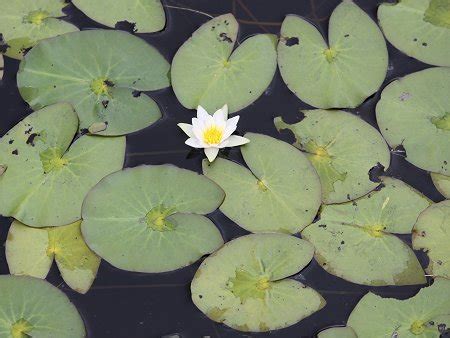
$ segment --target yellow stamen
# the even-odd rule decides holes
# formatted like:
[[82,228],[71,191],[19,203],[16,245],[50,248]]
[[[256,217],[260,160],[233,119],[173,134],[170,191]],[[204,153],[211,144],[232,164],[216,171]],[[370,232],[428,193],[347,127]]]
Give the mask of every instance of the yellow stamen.
[[211,126],[203,132],[203,142],[209,145],[218,144],[222,141],[223,133],[223,129],[216,126]]

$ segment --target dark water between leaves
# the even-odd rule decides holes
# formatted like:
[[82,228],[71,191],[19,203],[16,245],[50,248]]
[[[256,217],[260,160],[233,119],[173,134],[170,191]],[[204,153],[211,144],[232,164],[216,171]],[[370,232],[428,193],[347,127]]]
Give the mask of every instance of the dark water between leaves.
[[[326,307],[297,324],[285,329],[266,334],[250,334],[240,333],[207,319],[191,302],[189,288],[190,282],[200,262],[174,272],[158,274],[131,273],[119,270],[102,261],[97,278],[91,290],[85,295],[78,294],[65,285],[56,269],[52,268],[48,280],[65,292],[75,304],[85,321],[89,337],[101,338],[105,337],[124,338],[158,337],[176,333],[185,338],[209,336],[214,337],[312,337],[323,328],[335,325],[344,325],[354,306],[365,293],[370,290],[383,296],[407,298],[415,294],[420,287],[370,287],[353,284],[328,274],[314,261],[294,278],[319,291],[327,301]],[[142,164],[154,164],[171,163],[190,170],[201,171],[201,152],[193,152],[184,144],[185,136],[176,124],[180,122],[189,122],[194,113],[181,106],[171,88],[149,94],[155,98],[164,114],[164,118],[153,126],[128,136],[127,145],[126,167],[132,167]],[[319,26],[326,35],[329,16],[340,0],[176,0],[162,0],[166,6],[182,7],[194,9],[215,15],[233,12],[241,24],[240,39],[259,33],[268,32],[278,34],[283,19],[286,14],[292,13],[304,16]],[[279,135],[273,125],[273,117],[281,116],[290,123],[300,120],[299,109],[310,108],[290,92],[277,72],[271,85],[255,103],[239,112],[241,118],[238,132],[257,132],[289,140],[290,134]],[[138,35],[152,44],[170,61],[179,47],[209,17],[193,12],[167,7],[168,25],[162,33]],[[16,76],[19,62],[5,57],[5,74],[0,86],[0,137],[31,111],[20,97],[16,85]],[[434,187],[428,174],[405,161],[401,154],[391,154],[391,166],[386,173],[391,176],[402,179],[436,202],[444,199]],[[396,51],[388,42],[390,61],[386,80],[382,87],[395,78],[429,67]],[[247,233],[217,210],[210,217],[220,229],[226,241]],[[359,107],[350,111],[376,127],[375,106],[381,90]],[[67,20],[83,29],[102,28],[69,4]],[[368,0],[355,0],[358,5],[375,18],[378,1]],[[4,243],[11,220],[0,216],[0,242]],[[8,270],[3,247],[0,253],[0,274],[7,274]],[[242,163],[242,159],[237,148],[225,155]],[[424,254],[417,253],[424,268],[427,263]],[[401,236],[404,240],[410,244],[410,236]]]

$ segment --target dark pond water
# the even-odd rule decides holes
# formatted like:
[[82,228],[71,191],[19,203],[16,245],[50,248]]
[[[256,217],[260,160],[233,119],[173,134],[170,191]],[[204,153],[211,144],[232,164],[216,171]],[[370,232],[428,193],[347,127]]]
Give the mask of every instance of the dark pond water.
[[[122,338],[158,337],[175,333],[185,338],[206,336],[215,337],[313,337],[321,328],[344,324],[355,304],[369,290],[381,295],[407,299],[418,291],[419,287],[367,287],[350,283],[326,273],[314,261],[295,278],[319,291],[328,303],[325,308],[295,325],[275,332],[262,334],[244,334],[210,321],[190,301],[189,284],[200,262],[188,267],[171,273],[153,274],[132,273],[118,270],[103,261],[92,289],[85,295],[78,294],[65,285],[54,267],[47,279],[65,292],[76,305],[85,321],[89,337],[101,338],[105,337]],[[278,34],[281,22],[286,14],[293,13],[304,16],[319,26],[326,35],[329,16],[340,0],[176,0],[164,0],[166,6],[185,7],[215,15],[233,12],[241,24],[240,35],[241,39],[253,34],[267,32]],[[185,137],[175,124],[179,122],[189,122],[193,113],[180,105],[171,88],[151,94],[158,102],[165,117],[155,125],[127,137],[127,150],[126,167],[132,167],[142,164],[172,163],[178,166],[201,172],[201,153],[192,152],[184,143]],[[282,138],[288,141],[289,135],[278,135],[272,123],[274,116],[282,116],[288,122],[299,121],[298,111],[309,107],[290,92],[277,72],[272,83],[263,96],[250,106],[240,112],[241,117],[239,128],[241,132],[252,131]],[[139,36],[154,45],[171,61],[179,46],[209,17],[195,12],[166,7],[168,22],[166,29],[160,33]],[[0,86],[0,137],[31,111],[19,95],[16,84],[17,61],[5,58],[5,74]],[[416,168],[394,153],[388,175],[401,179],[419,190],[434,201],[439,201],[444,198],[436,191],[427,172]],[[406,56],[389,45],[390,65],[386,80],[382,87],[395,78],[429,67]],[[210,215],[227,241],[247,233],[218,211]],[[378,92],[361,106],[350,111],[376,127],[374,109],[379,97]],[[70,4],[67,9],[67,19],[82,29],[102,27],[88,19]],[[375,19],[378,1],[368,0],[355,1]],[[0,216],[0,242],[4,243],[11,220]],[[0,274],[7,274],[8,270],[3,249],[0,253]],[[238,150],[234,149],[227,155],[233,159],[243,162]],[[425,267],[427,263],[423,254],[417,254]],[[410,236],[401,236],[410,244]]]

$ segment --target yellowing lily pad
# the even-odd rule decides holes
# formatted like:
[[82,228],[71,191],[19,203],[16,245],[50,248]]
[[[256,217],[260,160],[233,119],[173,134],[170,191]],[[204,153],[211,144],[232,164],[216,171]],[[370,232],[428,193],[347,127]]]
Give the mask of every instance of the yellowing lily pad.
[[356,334],[352,328],[350,327],[331,327],[320,332],[317,336],[317,338],[358,338]]
[[302,236],[313,244],[316,249],[315,257],[319,264],[327,271],[332,274],[354,283],[377,286],[388,285],[405,285],[422,284],[426,282],[425,274],[414,253],[409,246],[392,233],[410,233],[415,222],[420,213],[429,206],[430,201],[400,180],[384,177],[382,181],[381,190],[372,192],[365,196],[352,202],[324,206],[320,215],[320,219],[303,230]]
[[225,14],[217,17],[207,22],[194,32],[191,38],[184,43],[177,52],[173,60],[171,73],[173,88],[178,99],[184,107],[193,109],[200,105],[210,112],[214,112],[227,103],[230,113],[240,110],[251,104],[264,92],[271,82],[276,70],[276,36],[268,34],[258,34],[247,39],[243,42],[233,51],[237,38],[239,25],[232,14]]
[[140,33],[148,33],[160,31],[164,28],[166,20],[164,10],[160,0],[122,0],[118,1],[102,0],[72,0],[72,3],[93,20],[109,27],[115,27],[117,23],[126,21],[134,25],[135,32]]
[[406,54],[428,64],[443,66],[450,66],[450,2],[447,0],[404,0],[394,3],[385,3],[381,4],[378,10],[378,18],[382,29],[387,39],[397,48]]
[[245,229],[252,232],[273,232],[296,233],[312,222],[321,204],[321,191],[320,182],[316,172],[306,157],[299,151],[289,144],[262,134],[246,133],[245,137],[251,141],[241,148],[243,157],[249,169],[234,162],[219,158],[212,163],[203,161],[203,173],[223,188],[226,194],[225,202],[219,208],[226,216]]
[[0,336],[7,338],[48,337],[81,338],[86,336],[84,324],[77,310],[64,293],[49,283],[43,280],[26,276],[20,276],[2,275],[0,278]]
[[83,206],[82,232],[88,246],[101,257],[116,267],[124,270],[144,272],[162,272],[174,270],[191,264],[201,257],[214,251],[224,244],[219,231],[209,219],[203,216],[215,210],[223,201],[224,193],[214,182],[199,174],[170,165],[142,166],[115,173],[102,180],[87,196]]
[[437,278],[431,286],[421,289],[418,294],[411,298],[404,300],[399,300],[391,298],[383,298],[370,292],[361,299],[352,312],[348,321],[348,325],[353,328],[358,337],[372,337],[431,338],[444,337],[439,335],[450,327],[450,281],[442,278]]
[[318,29],[306,20],[295,15],[288,15],[283,22],[281,29],[281,37],[278,47],[278,61],[281,74],[289,89],[303,101],[315,107],[322,108],[338,108],[355,107],[359,105],[368,97],[378,90],[385,78],[388,64],[388,54],[384,37],[376,24],[367,14],[351,1],[345,0],[332,12],[329,23],[329,43],[325,41]]
[[438,190],[445,198],[450,199],[450,176],[435,173],[431,173],[431,177],[434,184]]
[[422,249],[427,252],[430,262],[426,272],[435,276],[440,276],[450,278],[450,200],[446,200],[432,205],[427,209],[421,213],[413,230],[413,248],[417,250]]
[[15,221],[10,227],[6,244],[6,257],[11,275],[27,275],[39,278],[45,278],[49,271],[54,258],[55,259],[62,276],[66,283],[73,289],[81,293],[86,293],[89,289],[95,279],[100,262],[100,258],[97,256],[87,247],[81,234],[80,227],[81,221],[65,226],[39,229],[28,227],[19,222]]
[[7,47],[5,55],[17,59],[21,59],[25,51],[35,45],[41,40],[53,37],[70,32],[78,31],[77,27],[65,21],[58,19],[66,15],[61,10],[68,4],[63,0],[0,0],[0,32]]
[[122,168],[125,154],[125,137],[116,137],[82,136],[71,143],[78,128],[78,121],[77,116],[70,105],[63,103],[47,107],[33,113],[19,123],[0,139],[0,214],[13,217],[27,225],[37,227],[44,227],[64,225],[75,222],[81,218],[81,206],[84,198],[88,191],[105,176]]
[[107,30],[89,30],[64,35],[44,41],[30,51],[21,63],[18,75],[18,87],[23,98],[35,109],[58,102],[67,102],[73,105],[80,119],[80,129],[88,129],[92,133],[104,135],[121,135],[139,130],[152,124],[162,116],[156,103],[148,96],[139,92],[161,89],[169,86],[168,72],[170,65],[158,51],[143,40],[126,32]]
[[284,328],[294,324],[325,306],[325,300],[314,290],[293,279],[287,278],[303,269],[312,259],[314,249],[311,244],[301,239],[284,234],[253,234],[237,238],[227,243],[213,255],[205,259],[197,271],[191,284],[192,299],[196,306],[211,319],[240,331],[260,332]]
[[360,197],[375,188],[379,183],[371,175],[372,168],[382,166],[386,169],[390,165],[390,153],[386,143],[376,129],[358,117],[343,111],[310,110],[303,112],[305,117],[302,121],[291,125],[286,123],[279,117],[274,120],[276,128],[280,131],[286,129],[292,131],[295,137],[294,146],[303,151],[318,172],[322,185],[322,198],[325,204],[340,203]]
[[376,115],[379,127],[386,140],[392,148],[403,146],[406,152],[406,160],[419,168],[446,175],[450,175],[450,87],[450,68],[436,67],[410,74],[391,83],[384,89],[376,108]]

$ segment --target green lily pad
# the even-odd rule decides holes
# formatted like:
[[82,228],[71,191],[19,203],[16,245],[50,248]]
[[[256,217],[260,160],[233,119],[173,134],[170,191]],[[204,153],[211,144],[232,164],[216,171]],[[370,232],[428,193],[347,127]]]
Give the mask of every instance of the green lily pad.
[[382,92],[381,98],[376,107],[376,115],[379,127],[386,140],[393,149],[402,145],[406,151],[406,160],[420,168],[450,176],[450,149],[449,145],[450,135],[450,87],[450,68],[436,67],[410,74],[389,84]]
[[297,281],[288,277],[299,272],[311,261],[314,251],[313,246],[304,240],[284,234],[253,234],[237,238],[227,243],[213,255],[205,259],[197,271],[191,284],[192,299],[196,306],[213,321],[220,322],[237,330],[244,331],[260,332],[284,328],[294,324],[304,318],[321,309],[326,303],[319,293]]
[[450,281],[442,278],[437,278],[431,286],[421,289],[418,294],[411,298],[404,300],[399,300],[391,298],[383,298],[370,292],[361,299],[352,312],[347,323],[356,331],[358,337],[390,337],[413,338],[436,338],[440,336],[440,333],[450,326]]
[[317,28],[306,20],[295,15],[288,15],[282,23],[280,41],[278,45],[278,61],[281,74],[283,79],[291,91],[303,101],[315,107],[322,108],[352,108],[358,106],[368,97],[378,90],[385,78],[388,65],[388,54],[384,37],[376,24],[367,14],[351,1],[345,0],[332,13],[329,24],[329,42],[327,43]]
[[264,92],[271,82],[275,73],[277,64],[276,55],[276,36],[268,34],[258,34],[247,39],[243,42],[233,51],[236,42],[239,24],[231,13],[217,17],[207,22],[194,32],[191,38],[184,43],[177,52],[173,60],[171,73],[174,92],[181,103],[186,108],[193,109],[200,105],[212,113],[227,103],[230,113],[240,110],[251,104]]
[[203,173],[224,189],[226,196],[225,201],[219,208],[226,216],[245,229],[252,232],[274,232],[297,233],[313,221],[321,203],[321,188],[319,179],[314,169],[304,155],[292,146],[282,141],[260,134],[248,133],[244,135],[251,142],[241,147],[242,155],[249,169],[234,162],[219,158],[212,163],[205,160],[203,164]]
[[77,310],[64,293],[46,281],[26,276],[20,276],[2,275],[0,278],[0,336],[7,338],[48,337],[82,338],[86,336],[84,324]]
[[371,169],[380,165],[386,168],[390,165],[390,153],[386,143],[376,129],[358,117],[343,111],[310,110],[302,112],[306,117],[301,121],[291,125],[284,122],[281,117],[275,118],[274,122],[278,131],[287,129],[293,132],[295,139],[294,145],[305,153],[319,174],[322,185],[322,198],[325,204],[340,203],[360,197],[372,190],[379,184],[376,179],[371,178]]
[[115,173],[102,180],[87,196],[83,206],[82,232],[88,246],[101,257],[113,265],[123,270],[145,272],[162,272],[174,270],[191,264],[199,258],[216,250],[224,243],[219,231],[209,219],[203,216],[215,210],[223,201],[224,193],[216,184],[202,175],[170,165],[160,165],[158,166],[142,166]]
[[101,30],[89,30],[64,35],[44,41],[30,51],[21,63],[17,78],[19,90],[23,98],[35,109],[58,102],[67,102],[73,105],[80,119],[80,129],[88,129],[92,133],[104,135],[121,135],[139,130],[152,124],[162,116],[156,103],[148,96],[139,92],[160,89],[169,86],[168,73],[170,66],[160,53],[141,39],[123,31]]
[[357,338],[357,336],[353,329],[350,327],[331,327],[320,332],[317,336],[317,338]]
[[164,9],[160,0],[124,0],[111,2],[110,0],[72,0],[72,3],[93,20],[109,27],[115,27],[117,23],[125,21],[134,24],[135,33],[150,33],[160,31],[164,28],[166,21]]
[[81,218],[81,206],[84,198],[88,191],[105,176],[122,168],[125,154],[125,137],[113,137],[109,138],[84,135],[72,142],[78,128],[78,119],[72,107],[67,104],[63,103],[49,106],[31,114],[19,123],[0,139],[0,214],[13,217],[27,225],[37,227],[44,227],[64,225],[75,222]]
[[383,176],[381,190],[372,192],[356,201],[341,204],[324,206],[320,215],[320,219],[303,230],[302,236],[313,244],[316,248],[315,257],[319,264],[327,271],[332,274],[354,283],[377,286],[390,285],[405,285],[422,284],[426,282],[424,271],[411,248],[393,233],[405,234],[410,232],[420,213],[430,205],[430,201],[419,193],[401,181]]
[[433,173],[431,173],[431,177],[434,184],[438,190],[445,198],[450,199],[450,176],[446,176],[441,174]]
[[450,2],[447,0],[403,0],[395,3],[385,3],[381,4],[378,10],[378,18],[382,29],[386,37],[394,46],[407,55],[429,64],[441,66],[450,66],[450,30]]
[[53,37],[70,32],[78,31],[77,27],[65,21],[58,19],[66,15],[61,10],[68,4],[63,0],[16,0],[12,1],[8,0],[0,0],[0,33],[2,34],[4,42],[8,47],[4,55],[17,59],[22,59],[25,51],[34,46],[41,40]]
[[80,227],[81,221],[65,226],[39,229],[28,227],[15,220],[10,227],[6,244],[6,257],[9,268],[11,274],[18,275],[27,275],[39,278],[45,278],[49,271],[54,258],[55,259],[64,281],[73,289],[83,294],[87,292],[95,279],[100,262],[100,258],[97,256],[87,247],[81,234]]
[[430,262],[426,272],[435,276],[440,276],[450,278],[450,200],[446,200],[432,205],[427,209],[421,213],[413,230],[413,248],[417,250],[422,249],[427,252]]

